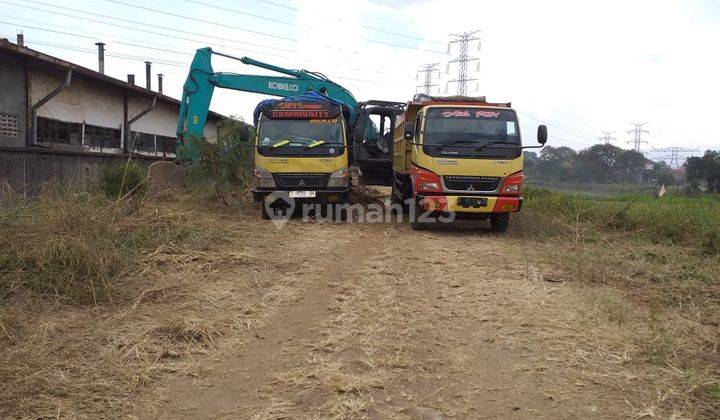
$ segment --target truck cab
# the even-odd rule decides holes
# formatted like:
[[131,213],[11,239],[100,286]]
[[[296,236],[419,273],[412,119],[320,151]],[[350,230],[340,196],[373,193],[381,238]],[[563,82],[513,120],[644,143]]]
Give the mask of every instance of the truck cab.
[[[455,218],[490,219],[492,230],[499,233],[507,229],[511,213],[520,211],[522,207],[523,163],[523,146],[517,115],[509,103],[489,103],[482,97],[432,97],[418,94],[408,105],[395,130],[394,140],[392,202],[403,204],[410,214],[412,229],[421,229],[440,215],[452,213]],[[547,129],[541,125],[538,129],[538,141],[541,148],[547,139]]]
[[296,97],[266,100],[260,103],[255,110],[255,187],[252,191],[254,200],[262,203],[262,218],[270,218],[272,213],[286,210],[290,207],[306,204],[330,205],[347,203],[349,199],[349,166],[348,121],[350,112],[347,106],[317,93],[312,92]]

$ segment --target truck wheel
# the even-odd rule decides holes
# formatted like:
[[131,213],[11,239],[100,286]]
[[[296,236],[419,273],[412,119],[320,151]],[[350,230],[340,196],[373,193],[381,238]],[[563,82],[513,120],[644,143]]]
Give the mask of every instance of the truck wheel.
[[494,214],[490,216],[490,220],[491,228],[492,232],[497,233],[502,233],[507,231],[509,224],[509,217],[510,217],[509,213],[497,213],[499,214]]
[[391,193],[390,200],[392,207],[397,208],[399,207],[401,213],[406,212],[403,203],[403,195],[397,189],[395,180],[393,180]]
[[264,201],[261,201],[261,216],[263,220],[270,220],[270,216],[265,205]]
[[[428,223],[420,221],[420,217],[422,216],[425,211],[425,209],[420,205],[414,196],[410,201],[410,206],[413,206],[414,212],[414,219],[410,221],[411,226],[412,230],[419,231],[424,230],[428,227]],[[412,216],[412,212],[408,211],[407,213]]]

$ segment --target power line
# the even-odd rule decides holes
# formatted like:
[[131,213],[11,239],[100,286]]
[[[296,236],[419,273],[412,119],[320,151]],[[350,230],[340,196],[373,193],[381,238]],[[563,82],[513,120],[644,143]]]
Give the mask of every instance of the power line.
[[295,7],[286,5],[280,3],[274,2],[270,0],[258,0],[258,1],[269,4],[279,7],[285,8],[291,10],[298,11],[299,9]]
[[[153,34],[161,36],[194,42],[199,41],[195,39],[184,38],[173,35],[164,34],[160,32],[152,31],[146,29],[130,27],[81,16],[77,16],[61,12],[44,9],[26,5],[9,2],[5,0],[0,0],[1,3],[38,11],[58,16],[62,16],[125,29]],[[295,53],[294,50],[279,48],[232,39],[215,36],[208,36],[198,33],[154,24],[153,27],[178,33],[182,33],[208,39],[218,39],[224,41],[264,48],[278,51]],[[23,0],[29,2],[51,7],[60,8],[92,16],[115,20],[138,25],[147,25],[141,22],[81,10],[58,6],[33,0]]]
[[433,50],[427,49],[422,49],[418,47],[415,47],[397,44],[388,42],[375,40],[367,38],[363,38],[363,40],[368,42],[375,43],[383,45],[391,46],[406,49],[424,51],[436,54],[440,54],[445,55],[445,53],[440,51]]
[[[0,3],[8,4],[58,16],[62,16],[84,21],[96,23],[103,25],[151,34],[195,43],[202,43],[202,41],[196,38],[195,39],[138,28],[118,24],[99,20],[35,7],[26,5],[15,4],[4,0],[0,0]],[[254,53],[286,59],[291,59],[291,57],[277,54],[246,49],[246,48],[241,49],[214,41],[209,41],[204,45],[213,44],[215,46],[230,49],[244,53]],[[224,41],[235,42],[262,47],[279,51],[285,51],[293,53],[296,51],[245,42],[227,38],[215,37],[205,37],[207,38],[219,39]],[[68,9],[77,12],[105,18],[114,19],[138,25],[142,25],[142,23],[131,20],[112,17],[74,9]],[[205,35],[183,30],[155,25],[155,27],[166,30],[171,31],[188,34],[195,36],[204,37]],[[343,61],[351,63],[362,64],[360,61],[337,58],[338,61]],[[361,69],[363,71],[380,72],[376,70]],[[49,5],[53,8],[59,6]],[[382,72],[384,75],[389,73]],[[403,68],[409,70],[409,68]]]
[[[256,34],[287,41],[296,42],[300,42],[295,38],[291,38],[259,31],[252,30],[232,25],[225,24],[220,22],[183,15],[178,13],[174,13],[148,7],[125,2],[118,0],[105,0],[105,1],[130,7],[185,19],[195,22],[201,22],[227,28]],[[377,41],[371,39],[363,38],[364,41],[372,42],[402,48],[421,50],[434,53],[442,54],[442,52],[397,44],[388,42]]]
[[[445,43],[426,39],[422,37],[405,34],[375,27],[367,25],[360,25],[362,28],[378,32],[387,34],[406,38],[441,45]],[[299,8],[294,7],[275,2],[268,0],[256,0],[258,1],[275,6],[295,11],[299,11]],[[335,20],[339,22],[343,22],[343,19],[333,18]],[[326,18],[324,15],[320,17]]]
[[200,18],[196,16],[194,17],[171,12],[138,5],[118,0],[105,0],[105,1],[130,7],[176,17],[181,18],[195,22],[200,22],[226,28],[254,34],[287,41],[297,42],[297,39],[290,38],[265,32],[245,28]]
[[[47,32],[71,36],[81,38],[93,40],[93,41],[99,39],[95,36],[92,36],[69,32],[49,29],[23,24],[21,24],[0,20],[1,25],[2,24],[10,25],[27,29],[32,29]],[[110,39],[113,42],[119,44],[139,48],[171,53],[188,56],[193,56],[193,54],[183,51],[165,48],[157,48],[149,46],[154,44],[148,44],[144,45],[114,40]]]
[[641,143],[649,143],[646,141],[642,140],[642,133],[649,134],[649,131],[643,129],[642,127],[648,123],[644,122],[642,123],[630,123],[636,127],[632,130],[628,130],[627,133],[634,133],[634,139],[626,142],[633,144],[633,147],[636,152],[640,152]]
[[[36,44],[61,49],[91,54],[95,55],[97,51],[93,49],[87,49],[70,45],[58,43],[54,43],[42,41],[38,41],[31,39],[26,39],[25,42],[29,44]],[[111,57],[135,61],[143,62],[147,61],[147,58],[138,56],[113,53],[106,53],[104,54]],[[160,64],[174,67],[185,68],[188,66],[184,63],[173,61],[157,60],[153,60],[153,64]]]
[[[96,54],[96,50],[91,50],[65,44],[53,43],[45,41],[25,38],[27,43],[48,46],[56,48],[79,52]],[[193,54],[181,51],[158,48],[154,48],[149,46],[118,41],[112,41],[115,43],[141,48],[178,54],[189,56],[193,56]],[[375,80],[362,79],[343,76],[339,76],[338,79],[364,83],[386,85],[392,85],[391,83]],[[127,59],[135,61],[148,61],[149,57],[143,57],[132,55],[128,55],[106,52],[105,55],[111,57]],[[166,61],[151,59],[154,63],[170,65],[176,67],[187,68],[186,64],[175,61]],[[95,40],[97,38],[63,31],[45,30],[49,32]],[[8,23],[4,21],[0,21],[3,25]],[[24,27],[30,27],[28,26],[20,25]],[[364,71],[364,69],[357,69]]]
[[564,131],[579,138],[586,138],[585,141],[592,143],[594,143],[596,139],[593,135],[585,133],[574,128],[554,120],[538,115],[526,110],[523,110],[522,113],[527,115],[530,118],[541,124],[547,124],[551,126],[555,126],[560,127],[561,131]]
[[653,148],[653,151],[660,152],[669,152],[671,156],[660,157],[657,159],[668,159],[669,161],[668,165],[672,168],[672,167],[679,168],[683,165],[680,164],[680,153],[685,153],[696,152],[700,150],[698,148],[692,149],[674,146],[669,147],[661,148]]
[[248,16],[273,22],[289,25],[296,25],[292,22],[286,21],[261,15],[259,15],[231,8],[205,2],[197,0],[182,0],[191,3],[192,3],[221,10],[246,16]]
[[[459,34],[451,34],[451,37],[455,37],[448,44],[448,55],[453,44],[459,43],[460,47],[458,56],[454,59],[449,61],[447,65],[449,73],[449,67],[451,63],[458,63],[458,75],[456,79],[447,82],[448,84],[453,83],[457,83],[457,95],[466,95],[467,91],[467,82],[478,80],[468,78],[467,71],[467,64],[472,61],[477,61],[479,70],[479,58],[469,56],[468,53],[469,43],[472,41],[479,41],[480,38],[474,36],[479,30],[467,32]],[[480,46],[479,42],[478,43],[478,51]]]
[[438,86],[437,84],[433,84],[433,74],[437,74],[437,77],[439,77],[439,72],[437,69],[438,63],[431,63],[423,66],[423,68],[418,71],[416,75],[416,79],[418,74],[424,73],[424,81],[423,85],[416,86],[416,88],[424,88],[424,93],[430,95],[432,87]]

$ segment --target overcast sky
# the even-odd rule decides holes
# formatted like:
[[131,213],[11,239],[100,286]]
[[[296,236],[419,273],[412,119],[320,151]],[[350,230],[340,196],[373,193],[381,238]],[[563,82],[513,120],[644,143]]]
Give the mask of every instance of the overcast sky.
[[[451,33],[479,30],[480,42],[470,44],[469,55],[479,58],[479,68],[471,62],[468,94],[487,95],[490,100],[511,101],[519,112],[526,144],[533,141],[537,123],[549,125],[550,144],[583,148],[596,143],[604,130],[614,131],[615,145],[628,148],[630,122],[647,122],[644,150],[673,146],[720,149],[720,135],[714,125],[718,118],[720,90],[720,0],[533,1],[354,0],[345,2],[336,0],[172,0],[145,1],[135,0],[0,0],[0,36],[12,39],[23,29],[29,47],[96,69],[95,41],[107,42],[106,74],[122,79],[135,72],[138,84],[144,84],[144,60],[154,61],[153,73],[165,73],[165,93],[179,98],[193,50],[205,46],[239,56],[244,55],[288,68],[303,68],[321,72],[351,90],[358,100],[381,99],[407,101],[415,94],[423,76],[416,80],[417,71],[424,63],[439,63],[440,74],[435,79],[440,94],[455,94],[455,85],[446,83],[457,76],[457,66],[446,64],[458,54],[456,49],[446,52]],[[216,90],[212,110],[229,115],[238,115],[250,122],[254,106],[265,97],[260,95]],[[218,56],[213,63],[215,70],[253,74],[264,72]],[[132,5],[161,10],[142,10]]]

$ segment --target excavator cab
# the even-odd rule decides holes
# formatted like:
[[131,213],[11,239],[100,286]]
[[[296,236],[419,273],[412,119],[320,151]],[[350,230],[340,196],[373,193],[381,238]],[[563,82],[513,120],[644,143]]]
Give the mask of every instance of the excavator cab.
[[393,138],[397,117],[403,114],[406,103],[383,101],[368,101],[359,103],[356,109],[356,118],[352,138],[353,145],[352,150],[352,162],[359,171],[360,175],[360,184],[365,185],[381,185],[388,186],[392,185],[393,145]]

